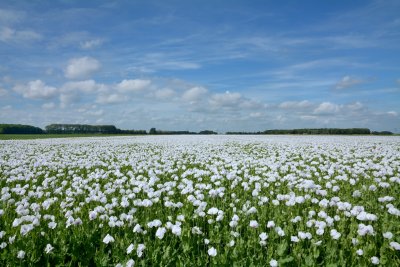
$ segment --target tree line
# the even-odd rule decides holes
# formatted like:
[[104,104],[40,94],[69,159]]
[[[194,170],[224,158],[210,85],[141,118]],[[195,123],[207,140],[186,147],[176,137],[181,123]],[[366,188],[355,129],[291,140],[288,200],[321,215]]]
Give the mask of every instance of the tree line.
[[124,130],[116,128],[114,125],[98,125],[76,124],[51,124],[46,126],[44,130],[38,127],[28,125],[14,124],[0,124],[0,134],[121,134],[144,135],[148,134],[155,135],[159,135],[198,134],[217,134],[216,132],[208,130],[198,132],[182,131],[169,131],[157,130],[154,128],[150,129],[149,133],[145,130]]
[[31,125],[13,124],[0,124],[0,134],[43,134],[44,132],[41,128],[32,126]]
[[217,134],[216,132],[209,130],[204,130],[199,132],[181,131],[170,131],[158,130],[155,128],[151,128],[149,132],[150,135],[193,135],[197,134],[206,135],[210,135]]
[[[197,134],[206,135],[213,135],[218,133],[210,130],[204,130],[199,132],[183,131],[172,131],[158,130],[152,127],[148,133],[146,130],[122,130],[117,128],[113,125],[98,125],[76,124],[51,124],[46,126],[44,130],[38,127],[29,125],[15,124],[0,124],[0,134],[121,134],[144,135],[148,134],[151,135],[193,135]],[[277,129],[254,132],[226,132],[226,134],[231,135],[292,135],[302,134],[315,135],[392,135],[393,133],[389,131],[372,131],[367,128],[304,128],[300,129]]]
[[376,131],[372,131],[367,128],[304,128],[300,129],[279,129],[267,130],[260,132],[227,132],[226,134],[244,135],[249,134],[253,134],[276,135],[296,135],[300,134],[307,135],[372,135],[392,135],[393,133],[389,131],[384,131],[380,132]]

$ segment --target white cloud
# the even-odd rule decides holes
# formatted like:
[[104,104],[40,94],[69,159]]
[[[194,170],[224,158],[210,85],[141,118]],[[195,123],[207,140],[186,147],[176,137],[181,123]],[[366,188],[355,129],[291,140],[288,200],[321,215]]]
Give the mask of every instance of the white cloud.
[[61,93],[59,97],[61,107],[64,108],[68,106],[70,104],[79,100],[79,96],[77,94],[73,93]]
[[300,116],[300,119],[306,121],[315,121],[319,118],[317,116],[307,115],[304,115]]
[[345,76],[336,84],[335,88],[338,89],[345,89],[365,82],[364,80],[358,79],[351,76]]
[[54,97],[57,93],[58,92],[57,88],[51,86],[47,86],[45,83],[40,80],[37,80],[33,81],[28,82],[28,84],[24,85],[18,85],[13,88],[14,91],[20,94],[25,98],[36,99],[48,99]]
[[396,117],[398,116],[398,113],[395,111],[390,111],[386,113],[391,116]]
[[56,106],[54,102],[50,102],[48,103],[44,103],[42,106],[43,109],[52,109],[56,107],[54,106]]
[[91,39],[93,40],[88,40],[80,43],[80,47],[83,49],[90,49],[100,46],[103,42],[103,40],[101,39]]
[[322,114],[320,115],[327,114],[334,114],[338,112],[339,112],[340,108],[337,104],[335,104],[328,102],[324,102],[320,104],[314,111],[315,114]]
[[104,115],[104,110],[100,109],[100,110],[91,111],[87,111],[86,114],[93,116],[100,116]]
[[114,104],[123,102],[127,100],[126,96],[119,94],[111,93],[113,94],[101,94],[97,97],[96,102],[100,104]]
[[93,80],[85,80],[83,81],[74,81],[66,82],[60,89],[61,93],[60,98],[61,107],[65,107],[71,104],[79,101],[83,95],[85,95],[107,91],[108,88],[107,85],[97,83]]
[[242,97],[240,103],[239,102],[239,107],[242,109],[262,109],[267,107],[268,105],[266,104],[255,100],[249,99]]
[[117,84],[117,89],[122,92],[134,92],[143,90],[151,84],[151,80],[133,79],[128,80],[124,79],[124,80]]
[[231,93],[228,91],[224,92],[226,93],[220,94],[215,94],[210,97],[209,102],[211,106],[216,108],[223,107],[232,107],[237,106],[242,98],[241,94],[239,93]]
[[252,118],[259,118],[264,116],[264,114],[260,112],[253,112],[248,115]]
[[169,61],[171,62],[166,62],[163,64],[162,65],[165,69],[176,70],[197,69],[201,68],[201,65],[196,63],[191,62],[177,61]]
[[65,77],[69,78],[70,79],[78,79],[87,78],[96,72],[100,69],[101,65],[99,61],[93,58],[89,57],[83,57],[79,58],[74,58],[70,60],[67,67],[65,71]]
[[89,93],[94,91],[103,85],[95,84],[97,83],[93,80],[86,80],[84,81],[78,81],[68,82],[63,85],[61,89],[62,91],[66,93],[69,92],[80,92]]
[[207,94],[207,89],[203,87],[196,86],[188,90],[183,93],[182,98],[185,101],[192,102],[197,101]]
[[41,39],[41,35],[33,31],[27,30],[17,30],[7,27],[2,27],[0,30],[0,41],[5,42],[11,42],[20,43],[24,42],[35,41]]
[[155,97],[159,99],[168,99],[174,96],[175,95],[175,91],[169,88],[166,88],[158,90],[155,92]]
[[357,102],[346,105],[346,109],[347,108],[352,111],[358,111],[364,108],[363,104],[357,101]]
[[288,101],[282,102],[279,106],[279,108],[286,109],[304,109],[309,108],[313,105],[310,101],[306,100],[302,100],[304,101]]
[[201,68],[201,65],[195,62],[191,62],[184,58],[181,59],[179,53],[158,53],[149,53],[144,55],[140,54],[137,55],[137,59],[134,64],[127,69],[137,72],[143,72],[148,73],[155,72],[161,70],[190,70],[197,69]]

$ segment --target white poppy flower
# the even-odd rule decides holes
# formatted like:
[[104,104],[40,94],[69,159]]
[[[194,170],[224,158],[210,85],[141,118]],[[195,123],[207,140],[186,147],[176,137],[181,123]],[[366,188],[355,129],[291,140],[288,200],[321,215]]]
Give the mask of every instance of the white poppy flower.
[[214,257],[217,255],[217,250],[213,247],[212,247],[208,249],[208,254],[209,256]]

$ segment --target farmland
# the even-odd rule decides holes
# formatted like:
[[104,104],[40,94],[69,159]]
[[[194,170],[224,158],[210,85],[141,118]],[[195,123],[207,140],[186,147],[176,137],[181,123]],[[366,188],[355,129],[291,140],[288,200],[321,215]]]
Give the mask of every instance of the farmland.
[[104,137],[0,141],[0,266],[75,266],[79,265],[116,266],[368,266],[376,265],[400,266],[400,137],[344,136],[138,136],[132,137]]

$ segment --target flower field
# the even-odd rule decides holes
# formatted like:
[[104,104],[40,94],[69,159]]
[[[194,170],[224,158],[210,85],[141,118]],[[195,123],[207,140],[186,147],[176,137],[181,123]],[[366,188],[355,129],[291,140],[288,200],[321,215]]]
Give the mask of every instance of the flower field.
[[0,266],[264,266],[400,266],[400,137],[276,136],[147,136],[142,137],[88,138],[55,139],[18,141],[0,141]]

